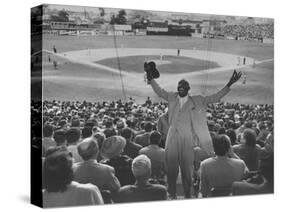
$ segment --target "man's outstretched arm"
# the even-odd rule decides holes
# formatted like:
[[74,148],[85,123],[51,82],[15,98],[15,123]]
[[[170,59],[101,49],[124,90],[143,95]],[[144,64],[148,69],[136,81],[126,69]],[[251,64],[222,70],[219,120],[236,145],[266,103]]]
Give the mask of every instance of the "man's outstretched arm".
[[149,81],[149,85],[150,83],[155,93],[160,97],[166,100],[167,102],[168,100],[168,92],[159,86],[157,82],[153,79],[150,79]]
[[237,73],[235,69],[229,81],[225,87],[224,87],[218,92],[212,95],[208,96],[205,97],[205,103],[207,104],[212,103],[219,102],[221,98],[222,98],[230,91],[230,87],[240,79],[242,74],[241,72]]

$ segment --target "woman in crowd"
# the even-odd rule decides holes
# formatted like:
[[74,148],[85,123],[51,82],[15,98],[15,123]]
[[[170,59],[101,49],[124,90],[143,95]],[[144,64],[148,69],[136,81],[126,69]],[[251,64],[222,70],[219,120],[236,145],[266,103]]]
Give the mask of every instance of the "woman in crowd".
[[43,166],[43,184],[44,188],[43,193],[43,207],[63,207],[67,206],[90,205],[94,205],[103,204],[103,200],[101,194],[99,190],[95,185],[89,184],[81,184],[73,181],[72,158],[71,154],[62,147],[59,147],[50,152],[46,155]]

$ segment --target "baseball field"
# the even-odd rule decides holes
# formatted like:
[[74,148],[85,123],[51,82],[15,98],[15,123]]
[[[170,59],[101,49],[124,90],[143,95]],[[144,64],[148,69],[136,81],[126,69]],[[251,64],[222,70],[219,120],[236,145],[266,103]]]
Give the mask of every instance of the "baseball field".
[[[43,99],[54,100],[80,100],[98,101],[123,99],[132,97],[141,103],[149,96],[156,101],[160,100],[153,92],[150,86],[144,81],[143,66],[144,61],[155,61],[161,76],[157,80],[162,87],[169,91],[176,91],[177,82],[184,77],[189,81],[191,88],[191,94],[209,95],[216,92],[226,84],[234,69],[244,72],[242,79],[233,86],[231,92],[222,100],[228,102],[273,104],[274,96],[273,90],[274,86],[274,45],[249,41],[243,41],[212,39],[205,39],[185,37],[161,36],[115,36],[116,43],[113,36],[65,36],[43,35]],[[57,54],[52,54],[53,47],[57,48]],[[57,69],[53,65],[53,61],[57,62]],[[245,57],[245,65],[243,60]]]

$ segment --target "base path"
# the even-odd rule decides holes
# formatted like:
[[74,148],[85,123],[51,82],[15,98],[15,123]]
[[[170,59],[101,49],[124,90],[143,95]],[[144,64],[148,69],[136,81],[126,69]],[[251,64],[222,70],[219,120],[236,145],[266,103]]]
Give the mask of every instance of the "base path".
[[[231,69],[237,69],[242,68],[246,66],[253,65],[253,63],[258,64],[262,62],[254,59],[246,56],[246,61],[245,65],[240,65],[238,65],[238,59],[240,56],[240,64],[242,63],[244,57],[240,55],[236,55],[217,52],[209,51],[205,51],[192,49],[192,50],[181,49],[180,54],[181,57],[186,57],[215,62],[221,67],[217,68],[198,71],[185,74],[177,74],[186,76],[204,74],[214,72],[218,72]],[[104,49],[90,49],[84,50],[59,53],[54,54],[52,51],[44,50],[45,52],[53,54],[57,56],[75,63],[81,64],[102,69],[111,72],[119,73],[119,70],[114,68],[97,63],[98,61],[110,58],[117,58],[116,49],[112,48],[106,48]],[[141,55],[143,56],[148,55],[147,60],[149,60],[149,56],[153,55],[172,56],[177,56],[177,49],[167,49],[145,48],[119,48],[117,49],[119,57],[137,56]],[[122,71],[122,75],[130,75],[130,71]]]

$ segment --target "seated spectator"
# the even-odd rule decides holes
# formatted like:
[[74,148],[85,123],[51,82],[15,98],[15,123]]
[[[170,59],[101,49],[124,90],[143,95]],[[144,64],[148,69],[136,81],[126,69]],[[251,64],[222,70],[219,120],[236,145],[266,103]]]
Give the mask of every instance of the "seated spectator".
[[242,140],[241,144],[240,144],[233,146],[233,151],[245,162],[247,166],[250,171],[254,171],[258,170],[259,166],[259,162],[261,149],[260,146],[256,145],[256,136],[255,132],[251,129],[245,129],[242,135]]
[[90,205],[103,204],[103,200],[99,190],[95,185],[89,184],[81,184],[74,181],[73,180],[72,159],[68,151],[61,150],[57,150],[47,156],[44,162],[43,169],[43,188],[44,186],[43,195],[43,207],[63,207],[67,206]]
[[257,175],[249,179],[241,181],[235,182],[232,185],[233,196],[234,195],[243,195],[260,194],[273,193],[274,191],[274,185],[273,158],[274,158],[272,153],[266,160],[261,162],[260,171]]
[[115,192],[119,190],[120,184],[118,180],[115,175],[115,171],[113,167],[103,164],[97,162],[98,152],[99,154],[99,148],[97,143],[94,138],[90,137],[83,140],[78,146],[78,150],[79,154],[83,160],[83,162],[80,162],[73,165],[74,175],[74,180],[80,183],[91,183],[97,186],[101,191],[105,190],[109,190],[111,192]]
[[103,132],[106,138],[107,138],[117,135],[116,130],[113,128],[106,128]]
[[131,167],[132,159],[126,155],[122,155],[124,148],[126,145],[126,141],[123,137],[119,136],[111,136],[113,137],[106,138],[102,145],[101,152],[102,157],[106,159],[103,163],[113,167],[115,170],[115,174],[119,181],[122,187],[124,185],[132,184],[136,181],[131,170]]
[[102,157],[100,151],[103,143],[105,139],[105,135],[101,132],[97,132],[94,134],[94,138],[96,139],[99,149],[99,152],[97,160],[99,163],[102,159]]
[[165,142],[167,137],[168,129],[169,131],[168,115],[168,111],[166,112],[159,117],[157,124],[157,128],[161,135],[161,140],[160,147],[165,148]]
[[56,146],[56,143],[53,138],[53,127],[51,125],[47,124],[45,126],[44,124],[43,131],[43,137],[42,141],[43,155],[44,155],[46,151],[49,147],[53,147]]
[[134,158],[137,156],[138,156],[139,150],[143,147],[137,144],[132,141],[133,135],[134,135],[132,130],[130,128],[126,127],[127,128],[122,129],[120,135],[124,138],[126,139],[126,146],[125,146],[123,154],[128,155],[129,157],[133,159]]
[[149,201],[166,200],[167,198],[167,191],[165,186],[157,184],[153,184],[149,183],[149,179],[151,174],[151,164],[150,160],[147,156],[143,155],[139,155],[133,160],[132,165],[132,171],[136,179],[136,181],[135,185],[129,185],[122,187],[121,188],[114,198],[114,202],[120,203],[123,202],[136,202]]
[[73,119],[71,122],[71,127],[75,127],[79,129],[80,127],[80,120],[78,119]]
[[82,159],[79,154],[77,148],[77,144],[80,140],[80,130],[76,128],[70,128],[66,133],[67,146],[67,150],[72,153],[73,159],[74,159],[74,163],[82,161]]
[[153,131],[150,135],[150,145],[147,146],[142,148],[139,152],[139,154],[143,154],[147,156],[151,161],[151,165],[152,175],[151,173],[152,178],[159,179],[163,179],[165,174],[165,149],[161,148],[159,145],[161,141],[161,134],[157,131]]
[[237,144],[237,138],[236,133],[234,129],[229,129],[226,131],[226,135],[230,138],[231,144],[233,146]]
[[88,126],[87,126],[83,128],[82,131],[82,138],[84,139],[92,136],[92,128]]
[[66,146],[67,144],[66,139],[66,135],[65,130],[58,130],[54,132],[54,136],[53,136],[56,143],[56,146]]
[[150,142],[149,143],[150,134],[152,131],[153,126],[151,122],[146,122],[144,125],[144,127],[145,133],[140,135],[137,135],[135,138],[134,142],[137,144],[141,145],[143,147],[148,146]]
[[237,159],[228,157],[228,154],[231,153],[231,145],[229,137],[225,135],[217,135],[213,140],[213,145],[216,156],[205,160],[201,163],[199,172],[201,181],[200,184],[200,189],[203,197],[210,196],[212,188],[227,188],[231,188],[233,182],[236,181],[241,180],[248,171],[248,169],[244,162],[244,161]]

